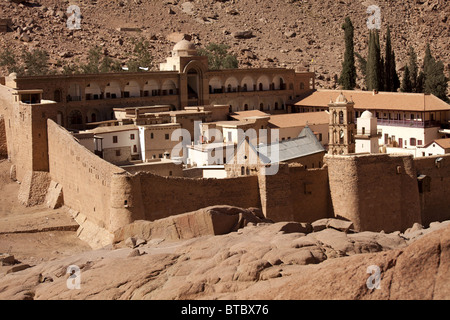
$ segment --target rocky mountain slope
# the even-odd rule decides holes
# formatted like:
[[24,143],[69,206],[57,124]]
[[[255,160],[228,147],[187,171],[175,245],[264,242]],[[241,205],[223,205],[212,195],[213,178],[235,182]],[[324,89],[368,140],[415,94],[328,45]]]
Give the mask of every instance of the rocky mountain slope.
[[[88,49],[95,45],[101,46],[107,55],[125,62],[133,47],[133,38],[144,38],[150,41],[150,48],[154,58],[154,70],[168,56],[173,45],[180,35],[172,33],[188,34],[199,47],[204,46],[211,42],[227,44],[238,57],[241,67],[275,66],[316,70],[318,87],[333,88],[335,75],[339,75],[344,49],[342,24],[346,16],[350,16],[355,27],[355,51],[366,56],[368,29],[366,25],[369,14],[365,12],[370,5],[379,5],[382,23],[381,34],[383,38],[387,24],[391,27],[398,69],[404,66],[407,56],[407,49],[410,44],[416,49],[420,62],[423,58],[426,42],[430,41],[433,54],[444,62],[447,75],[450,71],[450,30],[449,23],[450,3],[446,0],[408,0],[404,1],[384,0],[371,1],[363,0],[275,0],[271,1],[255,0],[157,0],[153,1],[137,0],[76,0],[70,1],[48,0],[32,0],[26,1],[0,0],[0,18],[12,18],[14,31],[0,37],[0,46],[8,45],[18,53],[28,48],[43,48],[49,51],[53,68],[61,70],[62,65],[86,59]],[[71,4],[79,5],[81,12],[81,30],[68,30],[66,23],[69,14],[65,12]],[[244,39],[237,37],[237,31],[250,31]]]

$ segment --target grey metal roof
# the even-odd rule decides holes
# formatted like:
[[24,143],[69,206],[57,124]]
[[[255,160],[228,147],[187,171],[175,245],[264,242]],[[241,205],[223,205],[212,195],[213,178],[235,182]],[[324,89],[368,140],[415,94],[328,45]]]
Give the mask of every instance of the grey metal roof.
[[276,145],[278,145],[278,162],[286,161],[294,159],[321,152],[325,152],[324,148],[317,138],[307,125],[301,132],[298,137],[293,139],[282,141],[278,143],[274,143],[269,145],[259,145],[257,148],[259,154],[264,154],[270,158],[271,158],[271,155],[266,153],[271,150],[276,151]]

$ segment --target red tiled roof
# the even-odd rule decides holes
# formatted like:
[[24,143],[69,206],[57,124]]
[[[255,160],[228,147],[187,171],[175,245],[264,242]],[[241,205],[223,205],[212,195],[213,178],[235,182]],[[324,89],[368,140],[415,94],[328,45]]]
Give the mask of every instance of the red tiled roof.
[[415,93],[381,92],[375,93],[368,91],[338,90],[317,90],[295,103],[296,106],[327,107],[331,100],[335,102],[341,91],[349,101],[354,100],[354,109],[375,110],[392,110],[413,111],[417,112],[424,111],[450,111],[450,105],[435,96],[431,94]]

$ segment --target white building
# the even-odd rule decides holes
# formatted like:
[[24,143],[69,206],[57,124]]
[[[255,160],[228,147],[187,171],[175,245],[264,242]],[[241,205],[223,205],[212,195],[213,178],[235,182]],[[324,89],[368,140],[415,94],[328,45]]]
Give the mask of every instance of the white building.
[[446,138],[448,139],[437,139],[433,141],[419,150],[419,155],[417,156],[426,156],[443,155],[449,153],[450,153],[450,138]]
[[339,90],[317,90],[304,97],[293,105],[293,110],[299,112],[316,112],[328,109],[327,105],[331,98],[333,100],[342,92],[354,101],[355,118],[368,109],[377,119],[377,130],[380,135],[379,144],[384,152],[391,153],[404,153],[422,156],[420,149],[435,140],[446,136],[441,131],[442,125],[447,125],[450,118],[450,105],[432,94],[414,93],[380,92]]
[[355,137],[355,153],[379,153],[379,135],[377,129],[377,118],[370,112],[366,110],[361,115],[357,120],[357,134]]
[[123,125],[119,126],[110,126],[98,127],[87,132],[89,132],[94,134],[97,139],[100,138],[102,141],[101,156],[106,160],[112,163],[119,164],[129,162],[133,160],[137,160],[141,158],[141,150],[139,140],[139,131],[137,126],[133,125]]

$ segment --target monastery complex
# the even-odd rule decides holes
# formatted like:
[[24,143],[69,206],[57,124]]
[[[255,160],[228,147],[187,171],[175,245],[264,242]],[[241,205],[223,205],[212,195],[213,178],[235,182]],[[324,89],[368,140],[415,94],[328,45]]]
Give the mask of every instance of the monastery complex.
[[24,77],[13,74],[0,79],[0,156],[11,161],[11,178],[21,183],[19,198],[24,205],[29,206],[46,203],[50,207],[68,206],[80,226],[79,235],[100,245],[109,244],[115,230],[136,220],[154,220],[214,205],[228,205],[260,208],[266,218],[276,221],[311,222],[322,218],[335,217],[352,221],[356,231],[403,231],[417,222],[423,224],[450,219],[450,129],[450,105],[432,95],[422,94],[350,91],[316,90],[314,73],[280,68],[209,70],[206,56],[198,56],[195,46],[186,39],[174,45],[171,55],[157,72],[63,75]]

